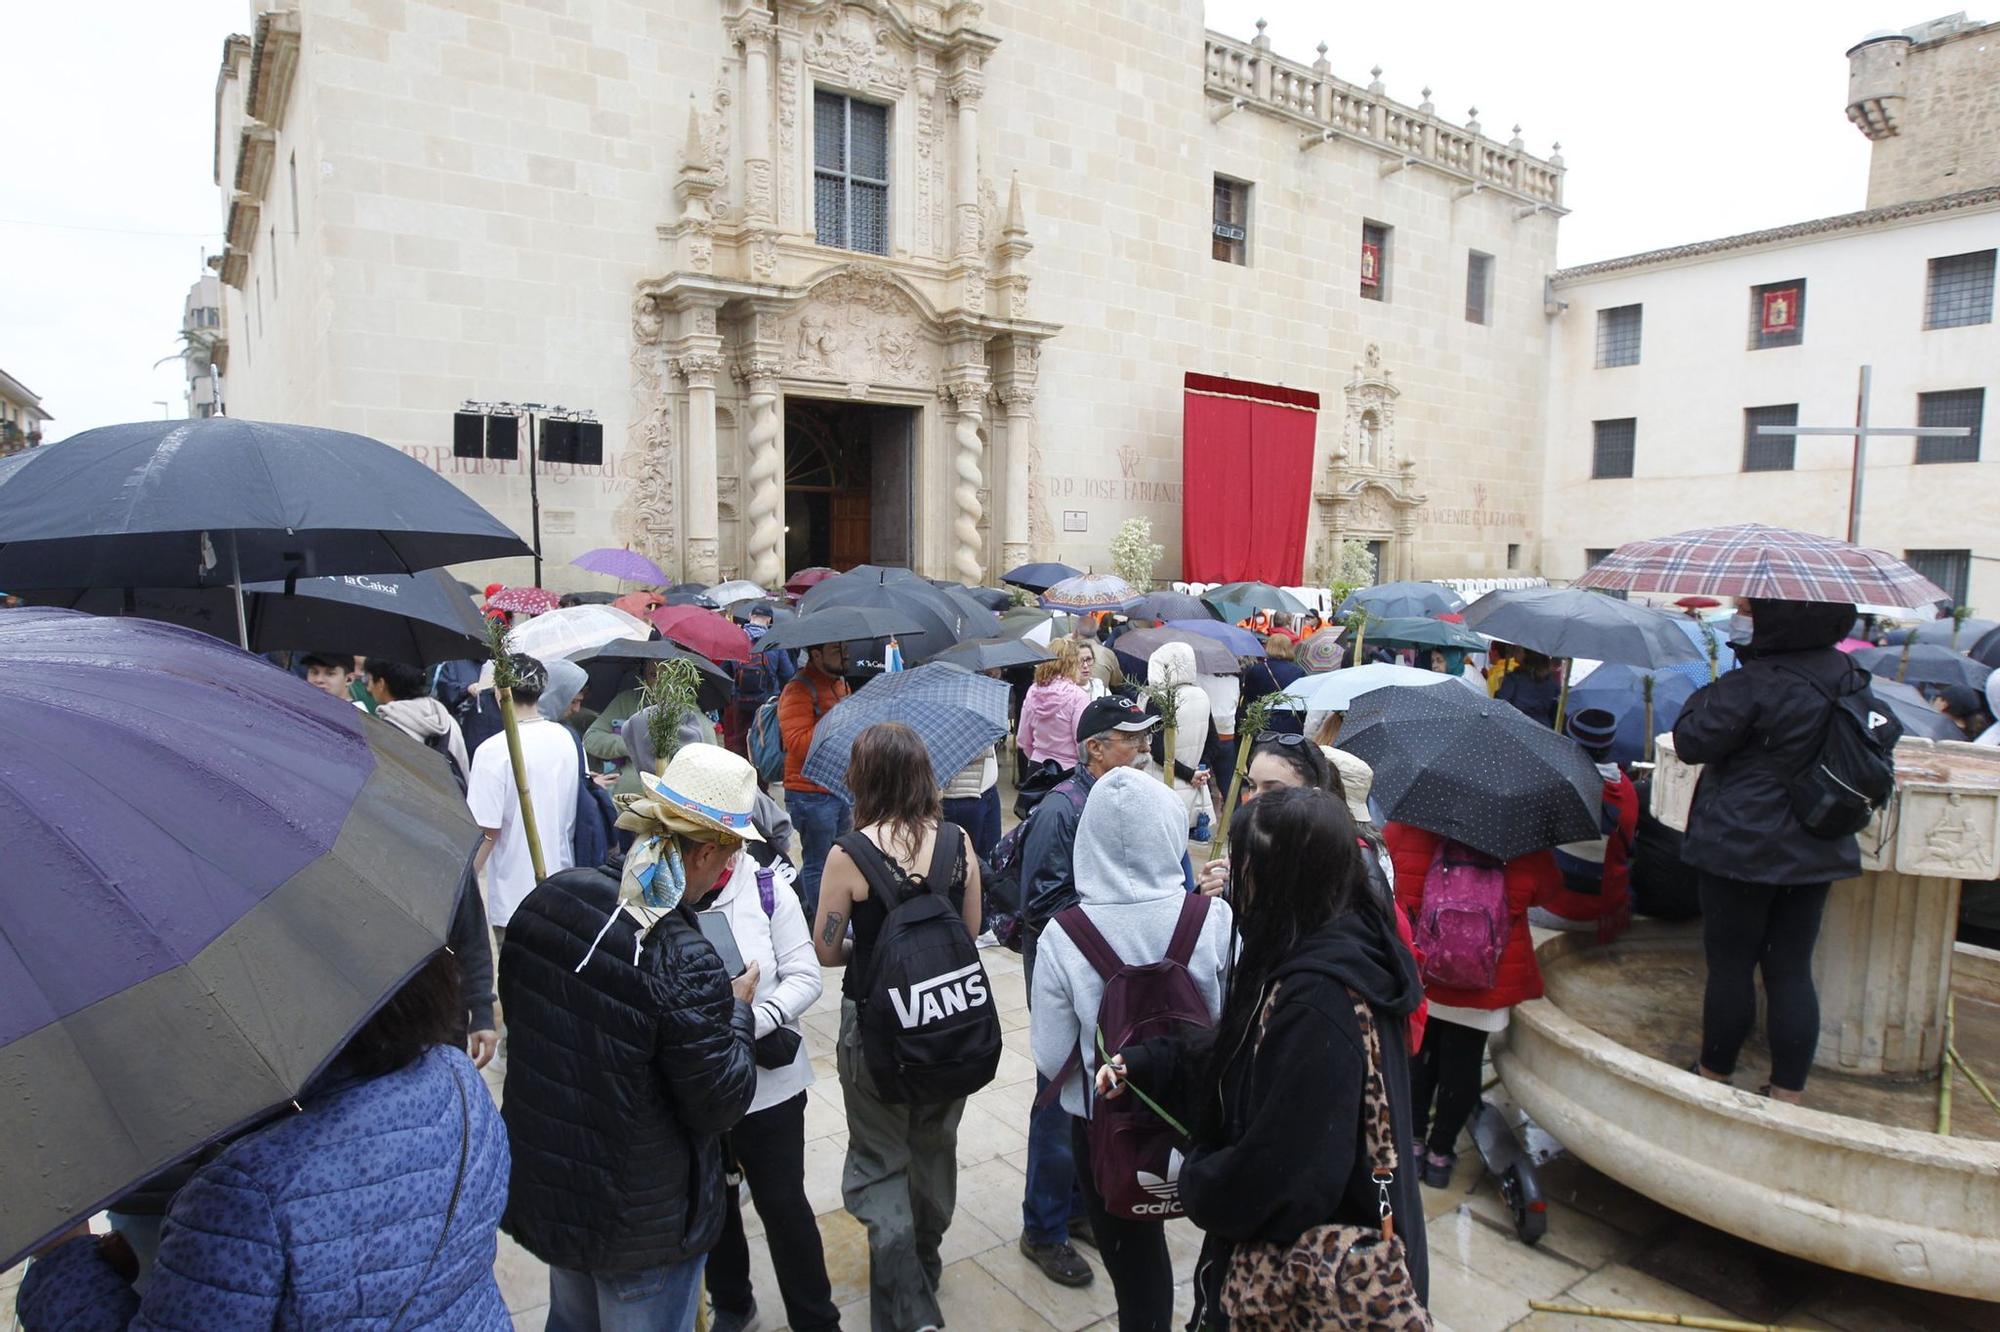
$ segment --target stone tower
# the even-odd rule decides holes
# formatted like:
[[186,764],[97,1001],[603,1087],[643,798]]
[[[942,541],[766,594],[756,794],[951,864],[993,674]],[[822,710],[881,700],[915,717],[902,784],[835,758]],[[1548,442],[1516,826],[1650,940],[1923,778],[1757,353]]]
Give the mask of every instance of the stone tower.
[[1848,117],[1873,142],[1867,203],[1870,208],[1943,196],[2000,183],[2000,24],[1969,20],[1962,11],[1897,33],[1876,32],[1848,51],[1850,70]]

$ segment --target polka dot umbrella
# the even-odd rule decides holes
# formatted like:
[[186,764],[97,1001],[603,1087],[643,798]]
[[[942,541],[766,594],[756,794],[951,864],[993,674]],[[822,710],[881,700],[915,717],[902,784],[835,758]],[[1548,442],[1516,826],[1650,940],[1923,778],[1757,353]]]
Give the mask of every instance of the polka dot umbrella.
[[1601,776],[1579,746],[1502,702],[1463,689],[1379,689],[1357,700],[1343,728],[1339,747],[1368,761],[1375,769],[1374,795],[1387,817],[1452,839],[1503,860],[1600,835]]

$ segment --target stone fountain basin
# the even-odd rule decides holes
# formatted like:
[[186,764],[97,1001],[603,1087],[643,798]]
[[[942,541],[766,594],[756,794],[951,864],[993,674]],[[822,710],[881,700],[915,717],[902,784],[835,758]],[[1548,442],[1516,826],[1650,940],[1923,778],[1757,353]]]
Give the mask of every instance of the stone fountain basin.
[[[1935,1135],[1936,1084],[1815,1075],[1806,1095],[1820,1106],[1791,1106],[1682,1072],[1698,1046],[1701,962],[1698,928],[1642,922],[1612,948],[1597,948],[1582,934],[1558,934],[1538,947],[1549,997],[1521,1005],[1493,1057],[1510,1096],[1570,1151],[1595,1168],[1676,1211],[1760,1244],[1834,1268],[1924,1289],[1988,1300],[2000,1298],[2000,1121],[1961,1077],[1954,1087],[1954,1134]],[[2000,1077],[2000,953],[1960,946],[1953,971],[1962,1052],[1991,1087]],[[1764,1073],[1748,1050],[1736,1081],[1756,1087]]]

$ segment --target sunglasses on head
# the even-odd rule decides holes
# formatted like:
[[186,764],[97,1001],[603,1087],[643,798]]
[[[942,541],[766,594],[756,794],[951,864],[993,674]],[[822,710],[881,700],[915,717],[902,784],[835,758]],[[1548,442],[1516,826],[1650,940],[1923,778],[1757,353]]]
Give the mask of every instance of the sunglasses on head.
[[1308,743],[1307,738],[1301,734],[1287,732],[1283,733],[1268,730],[1257,733],[1252,742],[1259,745],[1273,743],[1283,746],[1301,746]]

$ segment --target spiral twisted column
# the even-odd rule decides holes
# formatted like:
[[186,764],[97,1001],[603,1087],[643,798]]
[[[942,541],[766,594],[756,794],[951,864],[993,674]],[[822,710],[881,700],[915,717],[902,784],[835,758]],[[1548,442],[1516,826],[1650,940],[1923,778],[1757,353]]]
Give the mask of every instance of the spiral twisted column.
[[748,532],[745,551],[747,578],[767,589],[776,589],[783,581],[783,457],[778,376],[781,367],[777,361],[754,359],[744,364],[750,418],[746,438],[746,471]]
[[982,485],[980,428],[983,418],[986,390],[985,382],[955,383],[949,389],[957,412],[954,427],[956,478],[953,493],[955,511],[954,530],[956,545],[955,570],[962,581],[975,587],[983,582],[984,574],[980,556],[979,524],[984,512],[978,496]]

